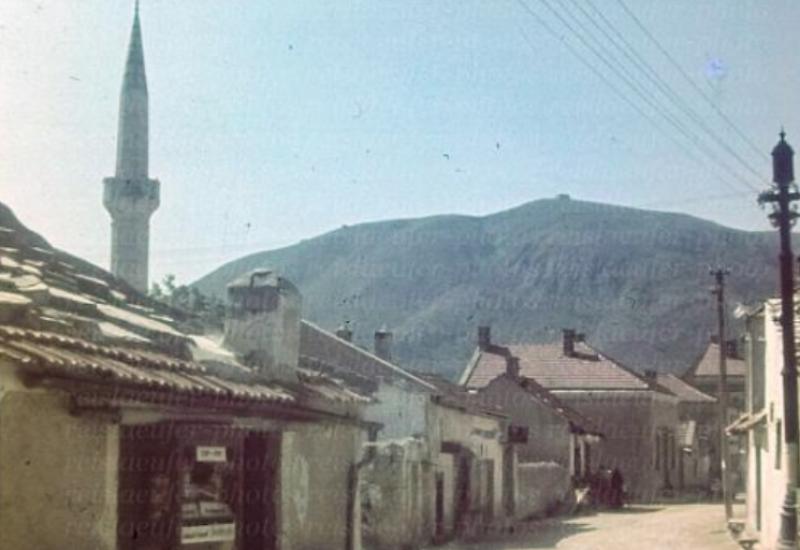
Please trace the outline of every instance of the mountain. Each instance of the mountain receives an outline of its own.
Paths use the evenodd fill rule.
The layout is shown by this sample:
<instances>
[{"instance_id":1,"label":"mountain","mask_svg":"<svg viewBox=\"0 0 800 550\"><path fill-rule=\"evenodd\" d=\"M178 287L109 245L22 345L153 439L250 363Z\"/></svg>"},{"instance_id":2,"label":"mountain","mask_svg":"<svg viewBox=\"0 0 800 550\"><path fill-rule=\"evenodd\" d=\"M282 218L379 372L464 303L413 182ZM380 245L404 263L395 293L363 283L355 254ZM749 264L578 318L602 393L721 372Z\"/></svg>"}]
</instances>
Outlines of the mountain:
<instances>
[{"instance_id":1,"label":"mountain","mask_svg":"<svg viewBox=\"0 0 800 550\"><path fill-rule=\"evenodd\" d=\"M726 293L730 312L735 303L757 301L777 293L777 234L736 230L686 215L651 211L560 198L540 200L484 217L449 215L371 223L342 228L286 248L250 255L223 265L194 284L203 292L222 297L226 283L255 267L276 267L294 281L304 294L304 317L330 329L349 319L358 344L370 347L373 331L384 325L394 332L394 358L405 367L453 375L462 369L473 349L477 324L491 324L493 339L500 343L559 339L561 327L573 327L586 334L589 344L634 368L681 372L702 352L716 326L709 268L722 265L731 269ZM732 319L731 336L740 322Z\"/></svg>"}]
</instances>

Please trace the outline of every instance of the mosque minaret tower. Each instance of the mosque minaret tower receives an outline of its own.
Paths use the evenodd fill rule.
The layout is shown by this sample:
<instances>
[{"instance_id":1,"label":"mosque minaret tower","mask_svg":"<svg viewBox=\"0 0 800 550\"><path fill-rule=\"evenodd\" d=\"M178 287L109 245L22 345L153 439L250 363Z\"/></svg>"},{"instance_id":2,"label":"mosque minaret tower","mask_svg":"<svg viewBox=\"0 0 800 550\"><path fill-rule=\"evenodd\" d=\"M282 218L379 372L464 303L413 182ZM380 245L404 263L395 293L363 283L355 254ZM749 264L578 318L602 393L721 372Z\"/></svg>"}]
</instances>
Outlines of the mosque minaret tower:
<instances>
[{"instance_id":1,"label":"mosque minaret tower","mask_svg":"<svg viewBox=\"0 0 800 550\"><path fill-rule=\"evenodd\" d=\"M137 0L120 97L115 176L104 179L104 193L103 202L112 219L111 254L111 271L140 291L148 292L149 220L154 211L159 207L160 187L159 181L148 177L148 96L139 13L139 5Z\"/></svg>"}]
</instances>

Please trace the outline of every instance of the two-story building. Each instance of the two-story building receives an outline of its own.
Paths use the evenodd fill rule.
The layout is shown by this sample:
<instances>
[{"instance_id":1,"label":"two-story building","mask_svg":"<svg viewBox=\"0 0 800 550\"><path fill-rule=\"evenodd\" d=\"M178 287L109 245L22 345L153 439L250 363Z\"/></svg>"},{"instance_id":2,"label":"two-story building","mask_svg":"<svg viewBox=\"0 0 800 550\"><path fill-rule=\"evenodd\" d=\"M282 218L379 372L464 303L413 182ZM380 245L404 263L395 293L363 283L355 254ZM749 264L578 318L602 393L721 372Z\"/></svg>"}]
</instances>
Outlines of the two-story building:
<instances>
[{"instance_id":1,"label":"two-story building","mask_svg":"<svg viewBox=\"0 0 800 550\"><path fill-rule=\"evenodd\" d=\"M534 381L592 422L604 437L591 454L587 453L583 461L593 470L599 467L619 469L623 474L629 498L638 501L652 501L665 489L672 489L677 479L678 463L677 458L678 398L654 380L639 374L588 346L574 330L564 330L562 342L549 344L509 344L505 346L512 356L519 358L519 375ZM503 361L485 359L487 354L477 354L467 366L461 378L461 384L477 391L487 387L506 371Z\"/></svg>"}]
</instances>

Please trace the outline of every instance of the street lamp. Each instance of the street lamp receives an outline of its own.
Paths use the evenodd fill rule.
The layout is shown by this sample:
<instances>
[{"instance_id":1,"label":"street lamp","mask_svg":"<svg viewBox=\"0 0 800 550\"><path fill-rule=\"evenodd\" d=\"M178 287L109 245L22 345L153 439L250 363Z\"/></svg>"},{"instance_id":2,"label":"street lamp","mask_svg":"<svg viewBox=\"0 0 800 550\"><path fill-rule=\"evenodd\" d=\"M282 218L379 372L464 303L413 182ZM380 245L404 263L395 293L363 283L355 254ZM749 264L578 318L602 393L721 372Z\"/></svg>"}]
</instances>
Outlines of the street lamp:
<instances>
[{"instance_id":1,"label":"street lamp","mask_svg":"<svg viewBox=\"0 0 800 550\"><path fill-rule=\"evenodd\" d=\"M781 322L783 346L783 376L784 431L786 475L786 491L781 513L781 525L778 545L779 549L797 549L797 508L796 494L798 467L798 411L797 374L794 332L794 298L793 265L791 245L791 227L798 216L796 209L791 203L800 199L800 194L794 184L793 163L793 150L785 140L785 132L781 129L779 142L772 151L773 163L773 185L770 190L759 194L759 204L772 203L773 211L769 216L773 225L779 228L780 242L780 257Z\"/></svg>"}]
</instances>

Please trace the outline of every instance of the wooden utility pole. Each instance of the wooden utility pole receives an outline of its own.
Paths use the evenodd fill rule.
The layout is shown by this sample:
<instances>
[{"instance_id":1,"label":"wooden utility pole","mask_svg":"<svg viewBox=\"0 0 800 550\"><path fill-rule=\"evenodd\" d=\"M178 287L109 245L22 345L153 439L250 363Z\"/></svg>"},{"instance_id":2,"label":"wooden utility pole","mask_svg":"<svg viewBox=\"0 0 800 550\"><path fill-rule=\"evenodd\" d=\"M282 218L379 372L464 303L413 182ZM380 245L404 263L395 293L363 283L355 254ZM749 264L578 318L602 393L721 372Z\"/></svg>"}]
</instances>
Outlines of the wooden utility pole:
<instances>
[{"instance_id":1,"label":"wooden utility pole","mask_svg":"<svg viewBox=\"0 0 800 550\"><path fill-rule=\"evenodd\" d=\"M729 464L730 460L728 438L726 432L728 417L727 357L727 345L725 327L725 277L730 272L725 269L720 268L710 271L715 278L715 286L712 292L716 297L718 324L719 363L718 406L719 428L720 462L720 469L723 498L725 509L726 520L730 520L732 516L732 488L730 482Z\"/></svg>"},{"instance_id":2,"label":"wooden utility pole","mask_svg":"<svg viewBox=\"0 0 800 550\"><path fill-rule=\"evenodd\" d=\"M791 246L791 227L798 215L790 203L800 200L800 195L794 185L793 164L793 150L785 140L785 133L781 130L780 141L772 151L773 163L773 187L759 196L760 204L772 203L774 210L769 216L774 226L778 226L780 238L780 257L781 322L783 350L783 390L784 460L786 475L785 497L781 513L781 525L778 545L780 549L797 549L798 536L797 527L797 500L796 491L798 479L798 403L796 355L794 329L794 299L793 258Z\"/></svg>"}]
</instances>

